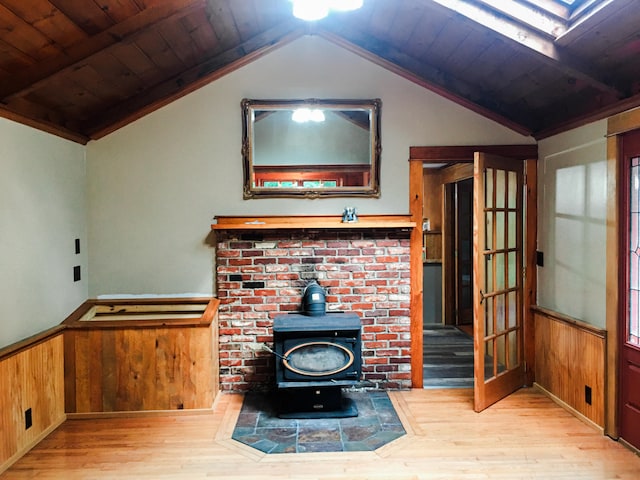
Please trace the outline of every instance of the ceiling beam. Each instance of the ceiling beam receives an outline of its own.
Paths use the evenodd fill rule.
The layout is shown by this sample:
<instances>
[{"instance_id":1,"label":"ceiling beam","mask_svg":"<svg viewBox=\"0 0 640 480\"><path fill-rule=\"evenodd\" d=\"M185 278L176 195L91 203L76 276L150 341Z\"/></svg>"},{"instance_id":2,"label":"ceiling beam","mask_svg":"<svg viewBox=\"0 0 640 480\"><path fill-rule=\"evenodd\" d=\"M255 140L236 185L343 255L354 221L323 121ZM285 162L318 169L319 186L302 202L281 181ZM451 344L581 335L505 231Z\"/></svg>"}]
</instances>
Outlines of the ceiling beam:
<instances>
[{"instance_id":1,"label":"ceiling beam","mask_svg":"<svg viewBox=\"0 0 640 480\"><path fill-rule=\"evenodd\" d=\"M120 103L107 111L97 119L87 119L87 135L92 139L98 139L212 82L240 68L302 36L306 32L300 28L301 23L295 19L282 23L234 47L191 68L183 73Z\"/></svg>"},{"instance_id":2,"label":"ceiling beam","mask_svg":"<svg viewBox=\"0 0 640 480\"><path fill-rule=\"evenodd\" d=\"M588 66L555 45L550 38L535 31L531 28L518 21L506 18L481 5L473 4L466 0L427 0L432 4L436 4L443 8L463 16L483 27L488 28L510 40L526 53L534 53L541 61L558 69L566 75L580 80L603 92L622 98L624 94L613 86L604 81L597 72L592 71Z\"/></svg>"},{"instance_id":3,"label":"ceiling beam","mask_svg":"<svg viewBox=\"0 0 640 480\"><path fill-rule=\"evenodd\" d=\"M206 0L173 0L160 5L148 8L120 23L66 50L66 52L47 61L42 61L18 74L13 75L8 79L0 84L0 98L6 100L27 94L38 89L56 75L62 75L77 68L91 56L109 49L123 42L132 42L142 34L148 28L180 18L205 7Z\"/></svg>"}]
</instances>

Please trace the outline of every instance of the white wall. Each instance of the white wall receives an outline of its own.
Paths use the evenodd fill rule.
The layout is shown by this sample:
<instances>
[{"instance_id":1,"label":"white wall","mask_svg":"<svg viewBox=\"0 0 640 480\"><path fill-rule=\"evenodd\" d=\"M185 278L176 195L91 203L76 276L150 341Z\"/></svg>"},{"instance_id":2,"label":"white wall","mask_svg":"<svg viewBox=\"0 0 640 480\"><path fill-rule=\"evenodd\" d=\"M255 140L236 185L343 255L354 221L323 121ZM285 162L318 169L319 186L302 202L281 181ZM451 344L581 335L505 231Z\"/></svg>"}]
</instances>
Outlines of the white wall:
<instances>
[{"instance_id":1,"label":"white wall","mask_svg":"<svg viewBox=\"0 0 640 480\"><path fill-rule=\"evenodd\" d=\"M538 268L538 304L605 329L606 207L607 181L606 154L606 119L544 140L539 142L539 222L538 249L544 252L544 267Z\"/></svg>"},{"instance_id":2,"label":"white wall","mask_svg":"<svg viewBox=\"0 0 640 480\"><path fill-rule=\"evenodd\" d=\"M87 146L90 262L90 295L211 293L213 286L213 253L207 243L212 218L216 215L300 214L341 213L345 205L355 205L362 214L408 214L409 147L414 145L499 144L534 143L531 138L525 137L467 110L318 37L308 36L295 41L114 133ZM307 98L382 98L382 138L381 199L242 199L241 126L240 101L244 98L264 99Z\"/></svg>"},{"instance_id":3,"label":"white wall","mask_svg":"<svg viewBox=\"0 0 640 480\"><path fill-rule=\"evenodd\" d=\"M84 146L76 144L5 119L0 118L0 348L59 324L88 297L85 192L85 169ZM73 282L73 268L76 264L81 266L82 281ZM75 238L81 240L81 254L75 255Z\"/></svg>"}]
</instances>

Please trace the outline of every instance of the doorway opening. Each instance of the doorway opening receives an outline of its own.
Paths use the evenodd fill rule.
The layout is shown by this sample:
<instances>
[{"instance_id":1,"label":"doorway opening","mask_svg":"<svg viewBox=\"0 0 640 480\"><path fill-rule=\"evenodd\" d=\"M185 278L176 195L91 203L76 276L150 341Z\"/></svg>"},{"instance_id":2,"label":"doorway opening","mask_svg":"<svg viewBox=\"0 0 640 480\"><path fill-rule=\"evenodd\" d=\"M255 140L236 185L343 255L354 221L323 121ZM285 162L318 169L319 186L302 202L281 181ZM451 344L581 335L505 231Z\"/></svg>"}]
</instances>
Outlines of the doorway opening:
<instances>
[{"instance_id":1,"label":"doorway opening","mask_svg":"<svg viewBox=\"0 0 640 480\"><path fill-rule=\"evenodd\" d=\"M473 334L473 174L472 164L464 165L445 166L437 169L425 168L424 210L425 214L424 231L425 259L423 267L423 286L424 388L473 388L474 367ZM439 247L433 248L436 242L440 243Z\"/></svg>"},{"instance_id":2,"label":"doorway opening","mask_svg":"<svg viewBox=\"0 0 640 480\"><path fill-rule=\"evenodd\" d=\"M445 174L438 172L441 176L424 174L425 165L439 169L451 166L451 173L469 167L473 173L473 259L472 270L474 410L481 411L522 386L533 382L533 370L525 366L534 364L533 335L523 333L534 331L529 307L535 297L536 171L537 145L504 145L502 146L410 147L410 213L417 226L411 232L411 290L417 294L411 296L411 378L413 387L424 387L425 345L423 300L428 292L423 289L424 264L433 258L429 248L430 232L439 226L442 249L453 243L443 239L451 232L443 232L443 205L437 206L437 197L444 203L444 195L426 197L425 192L438 191L428 184L437 178L442 192L447 183ZM439 254L443 272L447 272L447 256L446 252ZM445 281L441 298L448 299ZM429 215L439 218L438 225ZM441 323L442 327L458 327Z\"/></svg>"}]
</instances>

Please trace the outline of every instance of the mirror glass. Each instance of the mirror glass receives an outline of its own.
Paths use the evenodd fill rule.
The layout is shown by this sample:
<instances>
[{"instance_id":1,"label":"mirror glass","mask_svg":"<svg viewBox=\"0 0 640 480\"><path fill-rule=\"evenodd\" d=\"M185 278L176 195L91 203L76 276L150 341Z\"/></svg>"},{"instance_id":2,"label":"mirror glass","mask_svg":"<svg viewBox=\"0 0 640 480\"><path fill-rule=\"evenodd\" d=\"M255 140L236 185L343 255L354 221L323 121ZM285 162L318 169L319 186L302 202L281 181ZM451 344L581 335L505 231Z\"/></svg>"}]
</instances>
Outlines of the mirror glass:
<instances>
[{"instance_id":1,"label":"mirror glass","mask_svg":"<svg viewBox=\"0 0 640 480\"><path fill-rule=\"evenodd\" d=\"M376 197L380 195L379 169L381 147L380 142L380 100L257 100L243 99L242 104L243 126L244 199L271 196L303 196L308 197L331 196L369 196Z\"/></svg>"}]
</instances>

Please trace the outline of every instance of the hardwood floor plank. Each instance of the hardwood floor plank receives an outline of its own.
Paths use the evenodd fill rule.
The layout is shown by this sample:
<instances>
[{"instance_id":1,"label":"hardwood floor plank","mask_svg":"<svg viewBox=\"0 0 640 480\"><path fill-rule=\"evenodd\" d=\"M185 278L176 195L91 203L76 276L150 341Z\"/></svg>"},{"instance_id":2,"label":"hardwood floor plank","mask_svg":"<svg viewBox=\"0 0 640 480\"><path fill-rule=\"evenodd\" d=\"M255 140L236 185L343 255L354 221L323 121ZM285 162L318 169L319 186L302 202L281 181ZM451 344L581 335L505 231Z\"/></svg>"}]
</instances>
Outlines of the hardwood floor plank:
<instances>
[{"instance_id":1,"label":"hardwood floor plank","mask_svg":"<svg viewBox=\"0 0 640 480\"><path fill-rule=\"evenodd\" d=\"M522 389L480 414L473 412L473 392L469 390L414 390L389 393L408 435L373 452L282 454L265 454L230 439L242 402L242 395L220 394L210 414L68 420L2 475L2 480L45 479L172 479L263 479L373 480L480 479L640 479L640 457L581 421L535 389Z\"/></svg>"}]
</instances>

